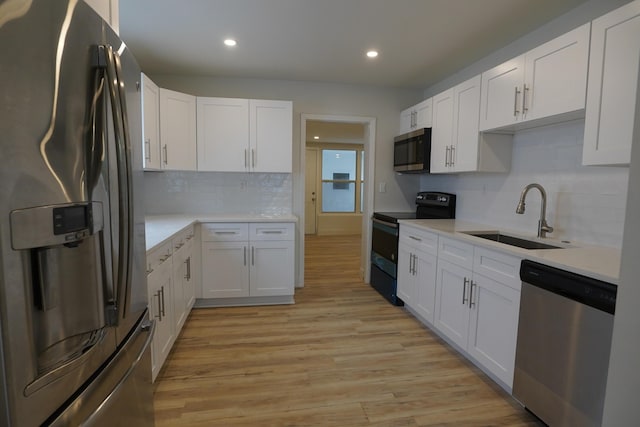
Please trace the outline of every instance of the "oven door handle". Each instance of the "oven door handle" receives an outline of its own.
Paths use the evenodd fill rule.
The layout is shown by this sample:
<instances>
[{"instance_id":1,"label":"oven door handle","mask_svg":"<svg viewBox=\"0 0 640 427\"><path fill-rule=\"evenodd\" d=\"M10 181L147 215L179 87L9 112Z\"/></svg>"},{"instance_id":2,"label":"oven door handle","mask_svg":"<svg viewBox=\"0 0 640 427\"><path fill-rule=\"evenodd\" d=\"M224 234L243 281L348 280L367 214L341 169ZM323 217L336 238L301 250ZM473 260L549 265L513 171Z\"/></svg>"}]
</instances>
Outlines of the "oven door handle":
<instances>
[{"instance_id":1,"label":"oven door handle","mask_svg":"<svg viewBox=\"0 0 640 427\"><path fill-rule=\"evenodd\" d=\"M372 218L373 223L377 223L385 225L392 228L397 229L399 228L399 224L398 223L394 223L382 220L376 218Z\"/></svg>"}]
</instances>

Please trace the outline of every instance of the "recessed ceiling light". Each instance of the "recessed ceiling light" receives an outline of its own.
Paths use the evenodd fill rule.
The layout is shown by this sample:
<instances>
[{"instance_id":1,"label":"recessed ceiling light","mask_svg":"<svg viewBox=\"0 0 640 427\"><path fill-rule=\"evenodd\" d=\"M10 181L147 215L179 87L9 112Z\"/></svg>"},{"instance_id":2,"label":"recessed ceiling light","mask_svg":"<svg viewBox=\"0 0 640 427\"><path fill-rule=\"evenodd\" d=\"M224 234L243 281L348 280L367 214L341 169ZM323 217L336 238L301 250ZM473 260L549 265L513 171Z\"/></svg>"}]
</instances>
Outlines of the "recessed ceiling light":
<instances>
[{"instance_id":1,"label":"recessed ceiling light","mask_svg":"<svg viewBox=\"0 0 640 427\"><path fill-rule=\"evenodd\" d=\"M376 58L378 55L378 51L374 50L370 50L365 54L370 58Z\"/></svg>"},{"instance_id":2,"label":"recessed ceiling light","mask_svg":"<svg viewBox=\"0 0 640 427\"><path fill-rule=\"evenodd\" d=\"M317 136L312 137L316 140L320 140L318 139L321 137Z\"/></svg>"},{"instance_id":3,"label":"recessed ceiling light","mask_svg":"<svg viewBox=\"0 0 640 427\"><path fill-rule=\"evenodd\" d=\"M229 38L224 40L224 44L229 47L233 47L237 45L237 44L236 40Z\"/></svg>"}]
</instances>

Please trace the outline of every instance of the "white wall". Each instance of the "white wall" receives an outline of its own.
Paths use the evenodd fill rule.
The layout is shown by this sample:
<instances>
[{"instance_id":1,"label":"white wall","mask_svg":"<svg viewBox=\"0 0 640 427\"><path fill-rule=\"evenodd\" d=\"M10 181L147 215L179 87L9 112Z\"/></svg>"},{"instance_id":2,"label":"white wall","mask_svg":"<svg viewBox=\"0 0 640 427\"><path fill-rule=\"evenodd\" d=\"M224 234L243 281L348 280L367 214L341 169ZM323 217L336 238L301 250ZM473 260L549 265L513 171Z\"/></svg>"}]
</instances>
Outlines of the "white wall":
<instances>
[{"instance_id":1,"label":"white wall","mask_svg":"<svg viewBox=\"0 0 640 427\"><path fill-rule=\"evenodd\" d=\"M511 171L505 174L485 174L433 175L423 176L421 186L423 190L440 190L457 194L457 218L490 225L502 229L510 229L529 235L536 235L540 209L540 194L534 189L527 194L525 214L521 215L515 213L521 191L529 183L536 182L542 185L547 193L547 222L556 229L549 237L617 248L621 247L624 226L628 173L628 167L597 167L581 165L584 127L584 120L578 120L519 132L514 135Z\"/></svg>"},{"instance_id":2,"label":"white wall","mask_svg":"<svg viewBox=\"0 0 640 427\"><path fill-rule=\"evenodd\" d=\"M635 124L630 169L630 182L628 194L620 275L620 283L617 294L613 336L602 425L609 427L625 427L638 424L640 417L640 406L638 402L638 390L640 390L640 370L637 366L640 362L640 312L637 305L640 300L640 266L638 259L640 248L640 188L630 184L640 182L640 75L637 90Z\"/></svg>"}]
</instances>

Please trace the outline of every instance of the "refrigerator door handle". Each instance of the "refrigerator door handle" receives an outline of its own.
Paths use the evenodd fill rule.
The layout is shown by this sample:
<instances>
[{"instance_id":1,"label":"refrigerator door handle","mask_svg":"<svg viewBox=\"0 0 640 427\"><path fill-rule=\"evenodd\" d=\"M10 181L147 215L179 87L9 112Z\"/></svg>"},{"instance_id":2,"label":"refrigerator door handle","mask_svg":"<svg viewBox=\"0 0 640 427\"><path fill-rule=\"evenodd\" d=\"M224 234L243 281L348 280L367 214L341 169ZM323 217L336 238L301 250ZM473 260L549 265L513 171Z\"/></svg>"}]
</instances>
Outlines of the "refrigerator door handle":
<instances>
[{"instance_id":1,"label":"refrigerator door handle","mask_svg":"<svg viewBox=\"0 0 640 427\"><path fill-rule=\"evenodd\" d=\"M133 215L133 205L131 184L132 178L132 169L130 156L131 148L129 137L129 129L127 117L125 88L121 78L122 72L120 58L110 45L103 46L105 55L107 80L112 108L116 145L116 152L118 179L119 204L118 208L119 216L119 245L117 279L116 307L118 311L118 319L122 318L127 311L129 299L131 276L131 261L133 225L131 219Z\"/></svg>"}]
</instances>

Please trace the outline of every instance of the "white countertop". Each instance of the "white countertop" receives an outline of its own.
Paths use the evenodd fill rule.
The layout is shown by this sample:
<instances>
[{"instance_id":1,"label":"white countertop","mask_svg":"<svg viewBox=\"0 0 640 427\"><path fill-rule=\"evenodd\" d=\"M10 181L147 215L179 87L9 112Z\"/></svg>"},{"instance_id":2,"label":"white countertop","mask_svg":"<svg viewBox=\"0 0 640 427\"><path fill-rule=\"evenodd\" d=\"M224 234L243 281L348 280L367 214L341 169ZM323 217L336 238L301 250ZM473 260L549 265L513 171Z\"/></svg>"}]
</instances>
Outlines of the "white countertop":
<instances>
[{"instance_id":1,"label":"white countertop","mask_svg":"<svg viewBox=\"0 0 640 427\"><path fill-rule=\"evenodd\" d=\"M539 239L532 235L524 235L520 232L513 232L495 227L456 220L432 220L421 219L417 220L399 220L400 223L427 229L441 235L467 241L475 245L480 245L547 265L590 277L617 285L619 281L619 272L621 251L617 249L583 244L579 242L568 242L556 240L552 238ZM465 234L470 231L499 231L503 233L562 247L562 249L551 249L529 250Z\"/></svg>"},{"instance_id":2,"label":"white countertop","mask_svg":"<svg viewBox=\"0 0 640 427\"><path fill-rule=\"evenodd\" d=\"M178 232L192 224L198 223L221 222L297 222L298 218L293 215L241 214L195 214L191 215L154 215L145 217L146 250L149 251L161 244Z\"/></svg>"}]
</instances>

